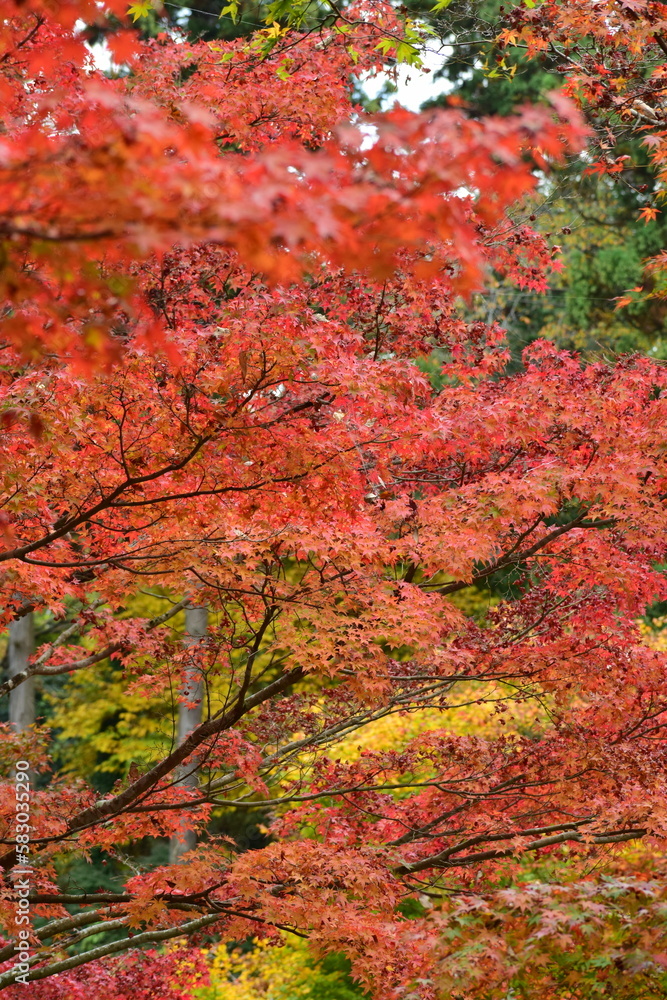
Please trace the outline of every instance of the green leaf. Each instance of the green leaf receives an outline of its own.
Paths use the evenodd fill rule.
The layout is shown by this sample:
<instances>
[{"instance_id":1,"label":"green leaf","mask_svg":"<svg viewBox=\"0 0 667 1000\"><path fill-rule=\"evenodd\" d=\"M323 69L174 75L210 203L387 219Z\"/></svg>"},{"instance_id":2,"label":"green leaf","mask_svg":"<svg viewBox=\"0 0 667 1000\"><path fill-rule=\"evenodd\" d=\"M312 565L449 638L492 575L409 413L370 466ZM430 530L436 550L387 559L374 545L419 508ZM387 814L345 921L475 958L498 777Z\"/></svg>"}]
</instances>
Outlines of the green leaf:
<instances>
[{"instance_id":1,"label":"green leaf","mask_svg":"<svg viewBox=\"0 0 667 1000\"><path fill-rule=\"evenodd\" d=\"M376 50L380 50L384 55L391 50L395 46L395 41L389 38L382 38L375 47Z\"/></svg>"},{"instance_id":2,"label":"green leaf","mask_svg":"<svg viewBox=\"0 0 667 1000\"><path fill-rule=\"evenodd\" d=\"M219 18L229 15L234 23L237 23L239 16L239 4L238 0L233 0L220 10Z\"/></svg>"},{"instance_id":3,"label":"green leaf","mask_svg":"<svg viewBox=\"0 0 667 1000\"><path fill-rule=\"evenodd\" d=\"M397 45L395 55L397 62L402 63L404 62L412 64L419 60L419 53L416 47L408 42L402 42Z\"/></svg>"}]
</instances>

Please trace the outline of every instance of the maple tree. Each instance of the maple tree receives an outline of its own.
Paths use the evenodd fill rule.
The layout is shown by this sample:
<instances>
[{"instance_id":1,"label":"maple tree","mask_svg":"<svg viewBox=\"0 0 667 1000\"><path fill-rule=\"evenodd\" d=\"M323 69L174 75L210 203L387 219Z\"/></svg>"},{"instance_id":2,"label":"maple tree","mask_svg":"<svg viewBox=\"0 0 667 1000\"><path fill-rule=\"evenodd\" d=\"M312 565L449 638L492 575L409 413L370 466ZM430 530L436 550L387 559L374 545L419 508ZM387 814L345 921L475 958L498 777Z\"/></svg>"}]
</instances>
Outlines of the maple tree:
<instances>
[{"instance_id":1,"label":"maple tree","mask_svg":"<svg viewBox=\"0 0 667 1000\"><path fill-rule=\"evenodd\" d=\"M595 158L587 171L597 176L615 179L632 191L639 201L639 216L646 222L653 222L662 215L662 188L667 155L665 121L665 56L667 52L667 5L653 0L612 0L608 2L584 4L563 0L552 3L510 5L496 40L501 53L509 47L516 46L530 57L547 56L557 71L566 75L568 92L575 96L595 131L596 141L591 148ZM649 263L643 281L627 290L620 304L631 304L644 294L663 299L665 254L661 249ZM641 175L648 163L652 176L650 185Z\"/></svg>"},{"instance_id":2,"label":"maple tree","mask_svg":"<svg viewBox=\"0 0 667 1000\"><path fill-rule=\"evenodd\" d=\"M265 28L246 39L192 42L169 33L141 40L121 4L30 2L12 4L0 25L2 264L2 544L4 624L38 610L53 626L25 669L1 684L5 696L31 678L71 678L57 693L66 718L78 682L103 685L127 714L147 712L141 740L108 749L128 769L103 793L77 768L51 770L49 723L0 734L4 772L26 759L37 776L31 803L31 996L188 996L207 980L202 942L303 936L316 957L341 952L357 981L380 996L433 996L444 990L503 997L513 976L544 997L610 984L625 970L636 991L662 988L660 843L665 834L665 652L636 625L647 604L665 597L665 368L641 356L590 365L541 341L525 352L523 371L504 378L508 351L498 324L465 321L458 303L494 268L523 289L544 290L559 250L508 213L537 186L537 174L580 150L589 132L570 100L477 120L460 108L366 116L352 102L351 74L418 58L419 29L383 2L348 7L272 4ZM178 837L185 825L200 838L181 864L138 865L121 886L96 892L62 884L68 863L101 853L120 856L151 839ZM15 799L8 779L1 798L3 947L0 988L19 996L13 966ZM598 40L597 14L563 3L524 7L506 40L539 47L543 27ZM257 814L269 824L269 842L243 853L223 829L229 817ZM193 675L204 686L203 720L179 743L173 715ZM107 77L93 66L79 19L103 31L122 72ZM206 638L184 644L182 612L193 605L209 609ZM559 944L595 950L584 973L553 963ZM440 360L436 385L415 362L436 350ZM379 736L386 719L406 729L387 746ZM592 860L608 865L605 881L595 877ZM660 38L654 18L640 41ZM640 839L637 860L622 851ZM532 867L550 871L546 889Z\"/></svg>"},{"instance_id":3,"label":"maple tree","mask_svg":"<svg viewBox=\"0 0 667 1000\"><path fill-rule=\"evenodd\" d=\"M626 114L624 118L592 108L589 120L599 139L591 151L593 159L619 157L624 169L614 173L590 173L591 159L576 158L546 177L525 215L532 214L532 223L561 244L561 270L551 278L547 295L533 296L496 277L476 299L473 313L485 318L491 311L507 329L515 365L524 346L540 337L547 337L562 346L585 351L650 351L653 356L664 357L664 305L659 297L627 292L642 285L646 291L657 290L654 275L644 273L645 260L659 253L665 242L663 213L648 221L640 220L640 211L654 201L660 185L651 168L643 130L638 119ZM498 43L499 32L515 19L514 4L486 0L473 6L456 1L431 22L448 54L437 76L446 78L446 94L430 101L445 104L451 91L465 100L468 113L477 116L492 110L507 115L522 102L540 102L545 92L561 87L566 67L562 58L564 32L556 45L557 26L550 15L541 22L547 32L547 46L534 49L528 59L525 40ZM644 77L654 65L659 72L659 49L657 44L642 49ZM582 50L588 54L592 40L579 39ZM578 36L570 30L566 44L571 47ZM629 38L626 28L619 34L623 42ZM598 50L600 65L609 57ZM623 298L632 300L618 309L618 301Z\"/></svg>"}]
</instances>

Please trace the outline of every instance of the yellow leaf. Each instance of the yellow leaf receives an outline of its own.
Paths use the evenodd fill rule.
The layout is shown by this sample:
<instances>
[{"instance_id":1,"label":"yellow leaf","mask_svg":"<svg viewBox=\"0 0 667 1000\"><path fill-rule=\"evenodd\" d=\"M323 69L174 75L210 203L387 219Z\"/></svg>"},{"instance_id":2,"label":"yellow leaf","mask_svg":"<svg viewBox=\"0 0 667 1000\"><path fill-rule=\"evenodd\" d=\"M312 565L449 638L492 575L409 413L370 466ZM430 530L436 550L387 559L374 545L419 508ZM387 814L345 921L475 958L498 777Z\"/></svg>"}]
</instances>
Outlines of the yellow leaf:
<instances>
[{"instance_id":1,"label":"yellow leaf","mask_svg":"<svg viewBox=\"0 0 667 1000\"><path fill-rule=\"evenodd\" d=\"M152 0L137 0L137 2L131 4L128 8L127 13L133 16L133 21L137 21L140 17L146 17L154 9L153 6Z\"/></svg>"},{"instance_id":2,"label":"yellow leaf","mask_svg":"<svg viewBox=\"0 0 667 1000\"><path fill-rule=\"evenodd\" d=\"M274 21L270 28L265 29L265 33L267 37L272 38L277 38L286 33L287 29L280 26L278 22Z\"/></svg>"}]
</instances>

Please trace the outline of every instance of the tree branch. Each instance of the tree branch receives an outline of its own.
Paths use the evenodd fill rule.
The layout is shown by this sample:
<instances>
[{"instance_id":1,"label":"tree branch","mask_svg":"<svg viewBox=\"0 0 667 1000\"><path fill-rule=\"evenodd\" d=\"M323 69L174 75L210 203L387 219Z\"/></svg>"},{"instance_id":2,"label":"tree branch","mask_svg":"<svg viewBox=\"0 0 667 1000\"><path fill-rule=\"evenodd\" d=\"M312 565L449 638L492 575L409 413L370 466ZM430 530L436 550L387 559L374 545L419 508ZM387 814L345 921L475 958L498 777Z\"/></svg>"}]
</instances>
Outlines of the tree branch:
<instances>
[{"instance_id":1,"label":"tree branch","mask_svg":"<svg viewBox=\"0 0 667 1000\"><path fill-rule=\"evenodd\" d=\"M75 623L52 644L46 654L40 658L26 669L16 674L0 686L0 697L4 697L32 676L54 676L79 670L98 662L127 647L125 643L121 641L111 643L96 653L84 658L64 664L58 664L51 666L44 666L45 657L57 646L79 628L79 624ZM190 597L186 596L164 613L148 621L145 627L146 632L152 630L172 618L184 607L188 604Z\"/></svg>"},{"instance_id":2,"label":"tree branch","mask_svg":"<svg viewBox=\"0 0 667 1000\"><path fill-rule=\"evenodd\" d=\"M494 849L467 855L461 858L452 858L453 851L462 849L462 845L455 849L448 849L437 854L419 861L398 866L393 870L396 875L410 875L431 868L449 868L462 866L487 860L494 860L570 841L595 844L620 843L645 836L648 831L643 828L602 834L594 834L583 836L575 830L570 830L560 834L535 840L522 846L505 849ZM510 837L521 837L522 833L518 832L506 835ZM496 836L485 839L501 839Z\"/></svg>"},{"instance_id":3,"label":"tree branch","mask_svg":"<svg viewBox=\"0 0 667 1000\"><path fill-rule=\"evenodd\" d=\"M173 771L197 750L200 745L210 738L232 727L239 719L235 706L219 717L208 720L192 731L188 737L175 750L115 797L84 810L70 820L65 831L51 838L35 838L34 843L44 843L59 842L68 838L74 833L117 816L132 804L136 799L149 793L160 780ZM244 714L289 687L303 676L303 669L297 666L245 700ZM11 869L17 862L16 850L12 849L0 857L0 868Z\"/></svg>"}]
</instances>

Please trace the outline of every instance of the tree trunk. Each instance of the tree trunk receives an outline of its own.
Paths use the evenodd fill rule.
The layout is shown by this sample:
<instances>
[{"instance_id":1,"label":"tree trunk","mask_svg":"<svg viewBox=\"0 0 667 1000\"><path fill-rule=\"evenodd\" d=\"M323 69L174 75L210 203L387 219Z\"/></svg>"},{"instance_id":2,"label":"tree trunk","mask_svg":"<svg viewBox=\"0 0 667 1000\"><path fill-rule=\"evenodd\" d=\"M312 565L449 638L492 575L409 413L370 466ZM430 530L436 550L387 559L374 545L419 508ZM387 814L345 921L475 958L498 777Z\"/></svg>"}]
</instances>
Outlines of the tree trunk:
<instances>
[{"instance_id":1,"label":"tree trunk","mask_svg":"<svg viewBox=\"0 0 667 1000\"><path fill-rule=\"evenodd\" d=\"M27 668L30 657L34 650L34 627L33 612L29 613L12 622L9 627L8 664L9 679ZM29 678L9 693L9 723L15 731L22 732L35 722L34 678Z\"/></svg>"},{"instance_id":2,"label":"tree trunk","mask_svg":"<svg viewBox=\"0 0 667 1000\"><path fill-rule=\"evenodd\" d=\"M196 661L186 671L178 709L178 744L182 743L189 732L201 722L203 693L202 675ZM186 623L185 646L192 647L202 642L206 638L208 613L206 608L192 606L185 609ZM170 837L170 863L176 863L182 855L196 846L196 833L184 822L180 834ZM197 761L191 758L181 768L181 777L178 784L185 787L195 787L197 783Z\"/></svg>"}]
</instances>

